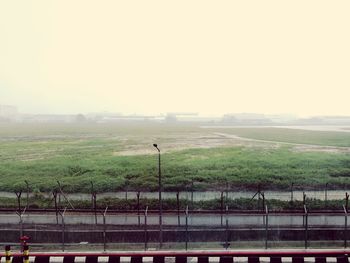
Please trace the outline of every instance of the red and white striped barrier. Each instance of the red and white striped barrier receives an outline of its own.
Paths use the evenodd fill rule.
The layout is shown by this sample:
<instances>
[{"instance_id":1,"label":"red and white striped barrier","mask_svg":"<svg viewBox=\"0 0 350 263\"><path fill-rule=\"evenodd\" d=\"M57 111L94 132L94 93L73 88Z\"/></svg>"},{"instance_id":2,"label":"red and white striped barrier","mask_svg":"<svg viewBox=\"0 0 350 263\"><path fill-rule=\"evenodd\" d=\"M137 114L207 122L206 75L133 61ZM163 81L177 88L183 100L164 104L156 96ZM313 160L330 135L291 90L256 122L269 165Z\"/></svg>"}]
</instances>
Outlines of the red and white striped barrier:
<instances>
[{"instance_id":1,"label":"red and white striped barrier","mask_svg":"<svg viewBox=\"0 0 350 263\"><path fill-rule=\"evenodd\" d=\"M11 254L9 250L9 246L6 246L7 249L5 253L0 253L0 257L6 257L6 263L29 263L29 259L35 263L44 263L57 262L57 257L61 263L75 263L77 258L81 260L83 257L85 263L96 263L100 262L115 263L120 263L122 258L130 258L130 263L141 263L146 262L161 263L170 262L165 258L173 258L175 263L187 263L191 259L192 262L203 263L213 262L212 258L217 258L216 262L223 263L231 263L244 261L250 263L259 263L263 260L264 262L277 263L289 262L294 263L303 263L312 259L311 262L320 263L334 262L339 263L349 263L348 258L350 254L350 250L329 250L319 249L297 250L296 249L290 250L285 249L279 250L249 250L201 251L155 251L133 252L73 252L64 252L58 253L54 252L40 253L34 252L30 254L28 249L20 253L15 253Z\"/></svg>"}]
</instances>

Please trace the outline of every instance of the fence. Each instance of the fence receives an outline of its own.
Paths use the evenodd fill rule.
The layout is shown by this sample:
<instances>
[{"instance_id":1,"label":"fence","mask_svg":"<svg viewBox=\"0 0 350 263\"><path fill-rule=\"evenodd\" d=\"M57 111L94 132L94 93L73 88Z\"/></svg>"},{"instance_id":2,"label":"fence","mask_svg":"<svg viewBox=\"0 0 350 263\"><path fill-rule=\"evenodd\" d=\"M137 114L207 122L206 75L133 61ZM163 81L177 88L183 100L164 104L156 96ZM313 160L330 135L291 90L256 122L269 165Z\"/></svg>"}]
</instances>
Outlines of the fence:
<instances>
[{"instance_id":1,"label":"fence","mask_svg":"<svg viewBox=\"0 0 350 263\"><path fill-rule=\"evenodd\" d=\"M0 214L0 243L16 243L19 237L24 235L31 236L31 243L56 243L61 244L61 250L65 250L68 244L84 242L103 245L103 250L107 250L109 244L125 243L142 245L146 251L152 243L153 249L158 244L161 230L165 243L172 244L174 248L182 248L189 249L189 244L195 247L195 243L212 243L213 247L230 248L239 247L240 242L248 242L257 241L264 248L273 248L276 244L291 241L300 242L294 245L299 246L302 241L304 248L310 248L310 242L319 242L323 241L344 247L348 247L348 215L345 205L343 211L331 212L309 212L305 204L304 211L284 213L269 212L267 205L264 211L230 211L228 207L223 211L190 211L188 208L184 211L163 212L162 229L159 225L159 215L157 211L149 211L147 207L143 212L138 211L131 213L118 213L114 211L109 211L107 207L103 211L97 210L86 213L78 213L73 210L62 209L57 213L37 214L25 210L15 213Z\"/></svg>"}]
</instances>

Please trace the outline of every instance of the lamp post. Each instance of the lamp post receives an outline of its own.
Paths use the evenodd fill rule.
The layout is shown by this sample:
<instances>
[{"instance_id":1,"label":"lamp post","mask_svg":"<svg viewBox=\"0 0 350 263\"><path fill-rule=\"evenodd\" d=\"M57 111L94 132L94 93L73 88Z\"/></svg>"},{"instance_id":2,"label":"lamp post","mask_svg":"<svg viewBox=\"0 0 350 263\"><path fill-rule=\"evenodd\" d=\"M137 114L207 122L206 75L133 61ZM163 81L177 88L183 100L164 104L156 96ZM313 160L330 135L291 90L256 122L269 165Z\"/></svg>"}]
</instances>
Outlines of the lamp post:
<instances>
[{"instance_id":1,"label":"lamp post","mask_svg":"<svg viewBox=\"0 0 350 263\"><path fill-rule=\"evenodd\" d=\"M161 171L161 154L157 144L153 144L153 145L158 151L158 181L159 199L159 244L161 249L162 247L163 240L162 231L162 199L161 194L162 190Z\"/></svg>"}]
</instances>

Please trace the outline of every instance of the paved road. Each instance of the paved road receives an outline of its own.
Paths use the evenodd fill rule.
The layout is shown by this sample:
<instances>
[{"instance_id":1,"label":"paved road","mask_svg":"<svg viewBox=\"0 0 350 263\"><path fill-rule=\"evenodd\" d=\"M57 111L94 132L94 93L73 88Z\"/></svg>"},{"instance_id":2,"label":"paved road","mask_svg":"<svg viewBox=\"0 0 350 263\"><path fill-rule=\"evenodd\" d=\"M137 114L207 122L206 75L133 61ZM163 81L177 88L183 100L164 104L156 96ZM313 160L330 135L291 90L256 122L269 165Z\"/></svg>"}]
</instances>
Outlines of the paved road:
<instances>
[{"instance_id":1,"label":"paved road","mask_svg":"<svg viewBox=\"0 0 350 263\"><path fill-rule=\"evenodd\" d=\"M263 226L265 222L265 217L261 215L233 215L223 216L212 214L193 214L188 216L188 224L191 226L220 226L222 221L225 226L227 220L230 226L244 227L245 226ZM309 226L325 226L329 227L336 226L344 226L345 220L345 215L317 215L309 215L308 220ZM303 225L303 215L277 215L275 214L268 217L269 226L292 226L299 227ZM136 225L140 221L142 225L145 219L143 213L139 217L134 214L127 214L113 215L111 214L106 216L106 224L123 225ZM56 217L54 213L44 214L25 213L22 218L24 223L33 224L56 224ZM66 224L95 224L95 216L92 214L79 214L70 212L65 214L65 218L64 220ZM0 224L14 224L18 223L20 219L18 215L14 213L0 214ZM175 214L168 215L163 215L163 225L178 225L178 216ZM158 225L159 219L158 215L152 214L147 217L147 225ZM185 225L186 219L185 215L180 215L180 224ZM103 216L98 214L97 219L99 224L103 224ZM59 216L59 222L61 222L61 216Z\"/></svg>"}]
</instances>

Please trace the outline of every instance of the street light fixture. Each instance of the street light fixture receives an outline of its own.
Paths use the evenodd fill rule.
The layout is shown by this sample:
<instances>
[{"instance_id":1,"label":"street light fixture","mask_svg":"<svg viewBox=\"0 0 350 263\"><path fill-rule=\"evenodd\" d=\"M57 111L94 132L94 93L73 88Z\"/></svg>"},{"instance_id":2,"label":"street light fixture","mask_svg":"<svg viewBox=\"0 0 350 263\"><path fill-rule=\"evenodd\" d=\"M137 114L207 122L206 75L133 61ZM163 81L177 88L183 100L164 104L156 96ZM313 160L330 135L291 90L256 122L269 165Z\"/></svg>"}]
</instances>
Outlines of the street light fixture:
<instances>
[{"instance_id":1,"label":"street light fixture","mask_svg":"<svg viewBox=\"0 0 350 263\"><path fill-rule=\"evenodd\" d=\"M159 199L159 240L160 248L162 248L163 239L162 232L162 195L161 197L162 190L161 171L161 154L160 149L159 149L157 144L153 144L153 145L158 151L158 181Z\"/></svg>"}]
</instances>

